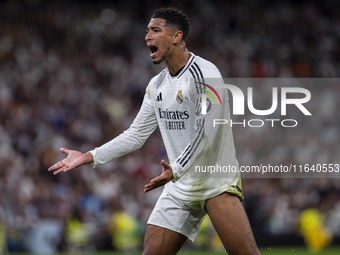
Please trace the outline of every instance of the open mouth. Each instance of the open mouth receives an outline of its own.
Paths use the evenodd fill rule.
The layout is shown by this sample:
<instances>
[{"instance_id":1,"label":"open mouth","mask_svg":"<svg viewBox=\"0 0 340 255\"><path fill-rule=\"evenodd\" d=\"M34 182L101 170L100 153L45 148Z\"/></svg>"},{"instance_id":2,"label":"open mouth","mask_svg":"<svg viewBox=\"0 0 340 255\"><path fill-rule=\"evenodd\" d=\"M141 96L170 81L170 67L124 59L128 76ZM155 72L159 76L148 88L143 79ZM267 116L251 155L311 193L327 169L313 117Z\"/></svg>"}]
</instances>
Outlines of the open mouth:
<instances>
[{"instance_id":1,"label":"open mouth","mask_svg":"<svg viewBox=\"0 0 340 255\"><path fill-rule=\"evenodd\" d=\"M158 48L156 46L152 45L153 46L149 46L150 52L150 57L154 57L156 54L158 50Z\"/></svg>"}]
</instances>

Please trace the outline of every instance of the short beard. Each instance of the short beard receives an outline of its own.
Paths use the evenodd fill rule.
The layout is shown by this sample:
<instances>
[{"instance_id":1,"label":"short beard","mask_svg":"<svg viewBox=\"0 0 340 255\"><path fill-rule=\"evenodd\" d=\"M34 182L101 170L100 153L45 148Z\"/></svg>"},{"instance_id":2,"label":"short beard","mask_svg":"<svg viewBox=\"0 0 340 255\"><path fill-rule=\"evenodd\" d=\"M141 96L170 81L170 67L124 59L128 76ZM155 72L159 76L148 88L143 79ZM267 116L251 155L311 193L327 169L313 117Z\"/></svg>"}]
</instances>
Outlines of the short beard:
<instances>
[{"instance_id":1,"label":"short beard","mask_svg":"<svg viewBox=\"0 0 340 255\"><path fill-rule=\"evenodd\" d=\"M170 42L167 48L166 52L162 57L161 59L157 61L155 60L152 61L154 65L157 65L162 63L166 58L166 56L170 56L171 52L170 54Z\"/></svg>"},{"instance_id":2,"label":"short beard","mask_svg":"<svg viewBox=\"0 0 340 255\"><path fill-rule=\"evenodd\" d=\"M155 65L161 64L164 60L162 59L157 61L156 60L152 60L152 63Z\"/></svg>"}]
</instances>

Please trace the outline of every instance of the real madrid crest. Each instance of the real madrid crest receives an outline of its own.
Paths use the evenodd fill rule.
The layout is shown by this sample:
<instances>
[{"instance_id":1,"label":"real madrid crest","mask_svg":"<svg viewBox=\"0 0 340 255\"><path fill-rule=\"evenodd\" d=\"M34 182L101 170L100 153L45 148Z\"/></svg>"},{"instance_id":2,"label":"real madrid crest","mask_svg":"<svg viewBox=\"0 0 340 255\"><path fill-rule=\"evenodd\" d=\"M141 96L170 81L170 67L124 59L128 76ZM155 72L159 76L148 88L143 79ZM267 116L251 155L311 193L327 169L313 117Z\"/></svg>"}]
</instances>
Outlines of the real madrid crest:
<instances>
[{"instance_id":1,"label":"real madrid crest","mask_svg":"<svg viewBox=\"0 0 340 255\"><path fill-rule=\"evenodd\" d=\"M183 99L182 90L179 90L177 95L176 98L177 102L180 104L184 103L183 102Z\"/></svg>"}]
</instances>

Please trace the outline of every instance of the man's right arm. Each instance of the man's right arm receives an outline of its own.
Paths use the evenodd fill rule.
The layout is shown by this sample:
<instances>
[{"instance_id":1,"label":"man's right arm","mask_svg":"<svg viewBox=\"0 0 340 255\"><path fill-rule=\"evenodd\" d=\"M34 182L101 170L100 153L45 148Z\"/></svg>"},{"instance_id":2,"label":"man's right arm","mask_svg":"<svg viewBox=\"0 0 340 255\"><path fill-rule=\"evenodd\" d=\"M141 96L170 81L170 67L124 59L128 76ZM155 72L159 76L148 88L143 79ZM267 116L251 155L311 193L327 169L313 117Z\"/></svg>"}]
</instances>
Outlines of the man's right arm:
<instances>
[{"instance_id":1,"label":"man's right arm","mask_svg":"<svg viewBox=\"0 0 340 255\"><path fill-rule=\"evenodd\" d=\"M61 151L69 155L65 159L58 162L48 169L50 171L54 171L54 174L68 171L85 164L91 164L95 167L106 163L120 157L141 147L156 128L158 125L156 115L152 104L150 88L148 87L141 108L130 128L117 137L101 146L91 151L84 154L78 151L69 150L62 148Z\"/></svg>"},{"instance_id":2,"label":"man's right arm","mask_svg":"<svg viewBox=\"0 0 340 255\"><path fill-rule=\"evenodd\" d=\"M96 167L118 158L128 153L138 149L142 146L150 135L151 135L158 125L156 115L152 104L150 92L148 86L143 102L142 106L140 110L135 119L129 128L120 135L103 145L89 152L93 155L94 160L92 164L95 168Z\"/></svg>"}]
</instances>

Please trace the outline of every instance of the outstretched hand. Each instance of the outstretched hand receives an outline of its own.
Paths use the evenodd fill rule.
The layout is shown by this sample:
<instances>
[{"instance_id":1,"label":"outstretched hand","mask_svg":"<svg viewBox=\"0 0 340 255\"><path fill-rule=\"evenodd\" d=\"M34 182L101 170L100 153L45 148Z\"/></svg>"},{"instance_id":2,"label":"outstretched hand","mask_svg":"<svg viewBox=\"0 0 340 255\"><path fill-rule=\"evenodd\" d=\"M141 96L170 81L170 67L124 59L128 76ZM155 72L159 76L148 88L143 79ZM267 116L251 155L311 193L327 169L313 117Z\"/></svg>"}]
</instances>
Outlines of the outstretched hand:
<instances>
[{"instance_id":1,"label":"outstretched hand","mask_svg":"<svg viewBox=\"0 0 340 255\"><path fill-rule=\"evenodd\" d=\"M55 175L61 172L65 172L73 169L82 165L91 163L93 162L93 158L92 154L88 152L84 154L78 151L65 149L66 148L61 148L60 151L64 153L69 154L68 155L65 159L58 162L51 166L48 170L49 171L54 171L53 174Z\"/></svg>"},{"instance_id":2,"label":"outstretched hand","mask_svg":"<svg viewBox=\"0 0 340 255\"><path fill-rule=\"evenodd\" d=\"M159 176L151 180L149 184L145 185L144 189L144 193L164 185L173 179L173 174L171 166L166 162L163 160L161 161L162 169L162 174Z\"/></svg>"}]
</instances>

